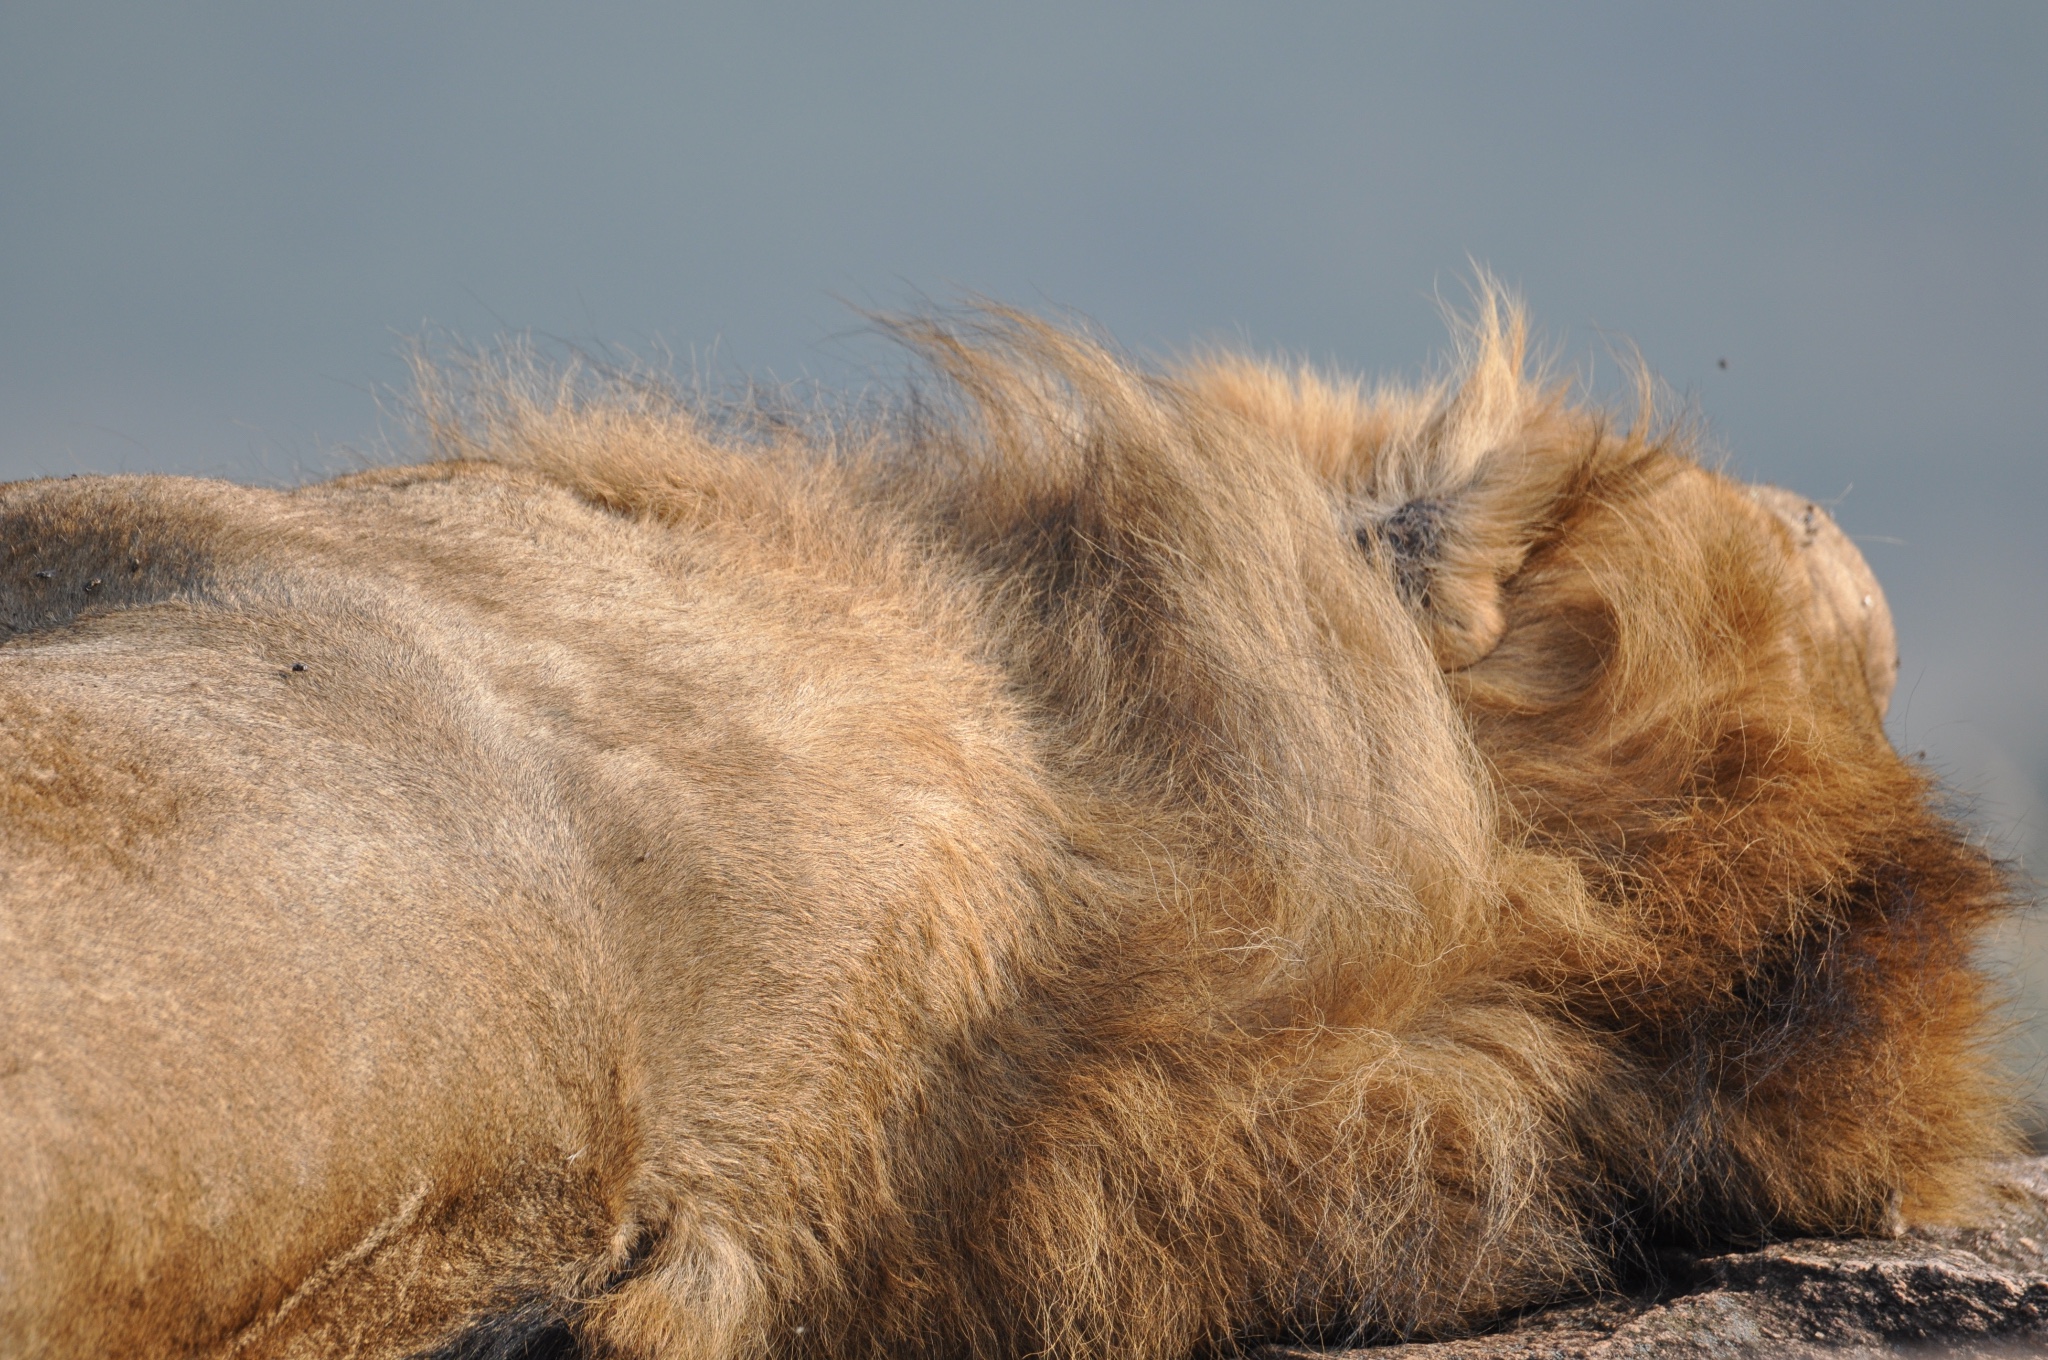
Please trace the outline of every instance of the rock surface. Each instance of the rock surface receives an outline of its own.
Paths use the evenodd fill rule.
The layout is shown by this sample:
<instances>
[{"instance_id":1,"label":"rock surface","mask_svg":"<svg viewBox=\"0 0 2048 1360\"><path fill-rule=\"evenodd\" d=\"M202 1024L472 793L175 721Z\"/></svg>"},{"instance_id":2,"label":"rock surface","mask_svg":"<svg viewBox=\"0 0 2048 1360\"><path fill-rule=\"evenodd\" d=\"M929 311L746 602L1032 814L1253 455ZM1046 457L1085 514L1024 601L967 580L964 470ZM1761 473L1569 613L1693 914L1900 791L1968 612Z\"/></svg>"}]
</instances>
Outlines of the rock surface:
<instances>
[{"instance_id":1,"label":"rock surface","mask_svg":"<svg viewBox=\"0 0 2048 1360\"><path fill-rule=\"evenodd\" d=\"M1659 1287L1637 1294L1583 1300L1530 1313L1480 1337L1339 1351L1267 1346L1257 1360L1668 1360L1850 1360L1862 1357L2048 1357L2048 1158L2006 1164L2001 1168L1979 1227L1916 1229L1890 1240L1803 1240L1685 1262Z\"/></svg>"}]
</instances>

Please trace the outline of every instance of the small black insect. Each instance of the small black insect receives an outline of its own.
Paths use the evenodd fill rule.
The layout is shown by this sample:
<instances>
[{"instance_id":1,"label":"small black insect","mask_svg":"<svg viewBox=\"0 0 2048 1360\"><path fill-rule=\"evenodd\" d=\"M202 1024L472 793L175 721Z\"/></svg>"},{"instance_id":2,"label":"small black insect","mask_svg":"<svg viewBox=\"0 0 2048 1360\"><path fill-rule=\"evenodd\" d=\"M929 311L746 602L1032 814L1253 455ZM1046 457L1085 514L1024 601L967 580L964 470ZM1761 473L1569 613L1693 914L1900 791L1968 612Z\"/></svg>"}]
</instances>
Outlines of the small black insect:
<instances>
[{"instance_id":1,"label":"small black insect","mask_svg":"<svg viewBox=\"0 0 2048 1360\"><path fill-rule=\"evenodd\" d=\"M307 669L304 663L300 662L293 662L290 669L294 672L303 672Z\"/></svg>"}]
</instances>

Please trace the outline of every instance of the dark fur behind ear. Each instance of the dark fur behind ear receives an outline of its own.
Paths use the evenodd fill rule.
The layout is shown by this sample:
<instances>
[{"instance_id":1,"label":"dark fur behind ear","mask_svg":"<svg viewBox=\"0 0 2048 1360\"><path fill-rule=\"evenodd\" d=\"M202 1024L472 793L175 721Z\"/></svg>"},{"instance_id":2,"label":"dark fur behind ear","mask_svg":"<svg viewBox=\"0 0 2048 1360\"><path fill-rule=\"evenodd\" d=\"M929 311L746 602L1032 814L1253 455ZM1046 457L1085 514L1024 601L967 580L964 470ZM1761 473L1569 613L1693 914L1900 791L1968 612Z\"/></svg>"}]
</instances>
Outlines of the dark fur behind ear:
<instances>
[{"instance_id":1,"label":"dark fur behind ear","mask_svg":"<svg viewBox=\"0 0 2048 1360\"><path fill-rule=\"evenodd\" d=\"M547 1299L533 1299L503 1312L476 1321L455 1337L430 1352L418 1356L415 1360L577 1360L584 1354L557 1303Z\"/></svg>"},{"instance_id":2,"label":"dark fur behind ear","mask_svg":"<svg viewBox=\"0 0 2048 1360\"><path fill-rule=\"evenodd\" d=\"M1370 552L1385 555L1398 594L1409 607L1426 613L1432 604L1432 586L1444 546L1445 524L1449 511L1446 501L1436 498L1422 498L1402 504L1382 520L1359 529L1357 536L1360 546Z\"/></svg>"}]
</instances>

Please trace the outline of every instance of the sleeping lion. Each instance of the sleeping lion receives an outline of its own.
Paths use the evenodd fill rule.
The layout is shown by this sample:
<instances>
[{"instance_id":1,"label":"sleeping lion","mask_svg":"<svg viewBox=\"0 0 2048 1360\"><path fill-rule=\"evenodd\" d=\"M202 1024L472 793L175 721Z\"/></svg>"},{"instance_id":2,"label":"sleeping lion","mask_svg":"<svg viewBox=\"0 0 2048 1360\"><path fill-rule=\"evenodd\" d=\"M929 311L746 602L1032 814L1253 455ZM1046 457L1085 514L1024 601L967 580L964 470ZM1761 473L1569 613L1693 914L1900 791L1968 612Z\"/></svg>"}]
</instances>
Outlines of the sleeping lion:
<instances>
[{"instance_id":1,"label":"sleeping lion","mask_svg":"<svg viewBox=\"0 0 2048 1360\"><path fill-rule=\"evenodd\" d=\"M1088 338L1000 310L901 325L944 384L890 417L707 416L656 388L502 372L426 394L433 459L284 492L164 477L73 478L0 487L0 1349L17 1357L1186 1357L1287 1337L1331 1343L1454 1332L1625 1273L1660 1249L1801 1233L1869 1233L1958 1212L2006 1136L1974 946L2010 893L1881 729L1897 661L1885 601L1855 548L1815 505L1702 468L1683 427L1618 421L1529 370L1519 310L1489 293L1443 384L1375 391L1228 355L1146 373Z\"/></svg>"}]
</instances>

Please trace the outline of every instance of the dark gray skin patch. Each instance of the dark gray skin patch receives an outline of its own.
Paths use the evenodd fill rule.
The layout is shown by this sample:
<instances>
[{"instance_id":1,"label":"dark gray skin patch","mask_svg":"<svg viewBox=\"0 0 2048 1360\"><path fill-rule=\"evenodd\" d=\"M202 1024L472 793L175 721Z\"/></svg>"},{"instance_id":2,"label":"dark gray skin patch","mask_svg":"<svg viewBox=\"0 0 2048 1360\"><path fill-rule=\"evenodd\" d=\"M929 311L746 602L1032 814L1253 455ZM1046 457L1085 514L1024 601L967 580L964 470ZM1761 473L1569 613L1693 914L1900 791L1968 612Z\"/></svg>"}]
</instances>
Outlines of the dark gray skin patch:
<instances>
[{"instance_id":1,"label":"dark gray skin patch","mask_svg":"<svg viewBox=\"0 0 2048 1360\"><path fill-rule=\"evenodd\" d=\"M212 590L214 557L223 522L244 505L274 503L278 494L169 478L86 477L14 484L0 489L0 639L63 628L81 616L201 597Z\"/></svg>"},{"instance_id":2,"label":"dark gray skin patch","mask_svg":"<svg viewBox=\"0 0 2048 1360\"><path fill-rule=\"evenodd\" d=\"M1430 606L1430 586L1443 548L1449 507L1442 498L1425 497L1403 503L1382 519L1357 530L1358 543L1369 552L1386 552L1397 593L1408 606L1424 610Z\"/></svg>"}]
</instances>

